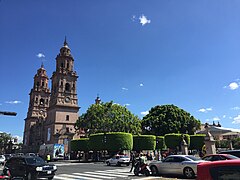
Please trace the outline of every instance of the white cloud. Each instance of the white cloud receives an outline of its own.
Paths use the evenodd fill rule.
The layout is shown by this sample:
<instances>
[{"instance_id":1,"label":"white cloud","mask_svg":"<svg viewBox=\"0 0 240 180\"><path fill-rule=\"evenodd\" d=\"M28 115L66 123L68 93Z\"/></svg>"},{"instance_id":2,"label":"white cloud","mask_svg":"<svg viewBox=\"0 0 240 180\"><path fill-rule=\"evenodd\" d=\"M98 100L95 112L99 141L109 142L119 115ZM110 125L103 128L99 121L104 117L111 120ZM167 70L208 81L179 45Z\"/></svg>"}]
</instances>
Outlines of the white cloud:
<instances>
[{"instance_id":1,"label":"white cloud","mask_svg":"<svg viewBox=\"0 0 240 180\"><path fill-rule=\"evenodd\" d=\"M201 112L206 113L213 110L211 109L213 108L202 108L197 111Z\"/></svg>"},{"instance_id":2,"label":"white cloud","mask_svg":"<svg viewBox=\"0 0 240 180\"><path fill-rule=\"evenodd\" d=\"M224 88L229 88L231 90L235 90L239 88L239 83L235 82L230 83L228 86L224 86Z\"/></svg>"},{"instance_id":3,"label":"white cloud","mask_svg":"<svg viewBox=\"0 0 240 180\"><path fill-rule=\"evenodd\" d=\"M11 104L19 104L23 102L19 101L15 100L16 101L7 101L4 103Z\"/></svg>"},{"instance_id":4,"label":"white cloud","mask_svg":"<svg viewBox=\"0 0 240 180\"><path fill-rule=\"evenodd\" d=\"M142 83L138 86L143 87L145 85Z\"/></svg>"},{"instance_id":5,"label":"white cloud","mask_svg":"<svg viewBox=\"0 0 240 180\"><path fill-rule=\"evenodd\" d=\"M149 111L145 111L140 113L142 114L140 115L145 115L149 114Z\"/></svg>"},{"instance_id":6,"label":"white cloud","mask_svg":"<svg viewBox=\"0 0 240 180\"><path fill-rule=\"evenodd\" d=\"M222 118L226 118L226 115L223 115Z\"/></svg>"},{"instance_id":7,"label":"white cloud","mask_svg":"<svg viewBox=\"0 0 240 180\"><path fill-rule=\"evenodd\" d=\"M18 142L17 140L17 143L22 143L23 141L23 137L21 136L15 135L11 137L17 138Z\"/></svg>"},{"instance_id":8,"label":"white cloud","mask_svg":"<svg viewBox=\"0 0 240 180\"><path fill-rule=\"evenodd\" d=\"M128 89L129 88L122 87L122 91L123 90L127 91Z\"/></svg>"},{"instance_id":9,"label":"white cloud","mask_svg":"<svg viewBox=\"0 0 240 180\"><path fill-rule=\"evenodd\" d=\"M134 22L136 19L136 15L132 15L131 20Z\"/></svg>"},{"instance_id":10,"label":"white cloud","mask_svg":"<svg viewBox=\"0 0 240 180\"><path fill-rule=\"evenodd\" d=\"M151 23L151 20L148 20L146 16L143 15L139 17L140 22L142 25L143 26L148 23Z\"/></svg>"},{"instance_id":11,"label":"white cloud","mask_svg":"<svg viewBox=\"0 0 240 180\"><path fill-rule=\"evenodd\" d=\"M36 56L39 58L45 58L45 55L42 53L38 53Z\"/></svg>"},{"instance_id":12,"label":"white cloud","mask_svg":"<svg viewBox=\"0 0 240 180\"><path fill-rule=\"evenodd\" d=\"M240 115L237 116L233 118L235 120L231 122L233 123L231 124L240 124Z\"/></svg>"},{"instance_id":13,"label":"white cloud","mask_svg":"<svg viewBox=\"0 0 240 180\"><path fill-rule=\"evenodd\" d=\"M131 106L129 105L131 104L128 103L124 104L124 106Z\"/></svg>"},{"instance_id":14,"label":"white cloud","mask_svg":"<svg viewBox=\"0 0 240 180\"><path fill-rule=\"evenodd\" d=\"M214 117L213 120L215 121L219 121L221 119L218 117Z\"/></svg>"},{"instance_id":15,"label":"white cloud","mask_svg":"<svg viewBox=\"0 0 240 180\"><path fill-rule=\"evenodd\" d=\"M238 106L231 108L233 110L240 110L240 107L236 107Z\"/></svg>"}]
</instances>

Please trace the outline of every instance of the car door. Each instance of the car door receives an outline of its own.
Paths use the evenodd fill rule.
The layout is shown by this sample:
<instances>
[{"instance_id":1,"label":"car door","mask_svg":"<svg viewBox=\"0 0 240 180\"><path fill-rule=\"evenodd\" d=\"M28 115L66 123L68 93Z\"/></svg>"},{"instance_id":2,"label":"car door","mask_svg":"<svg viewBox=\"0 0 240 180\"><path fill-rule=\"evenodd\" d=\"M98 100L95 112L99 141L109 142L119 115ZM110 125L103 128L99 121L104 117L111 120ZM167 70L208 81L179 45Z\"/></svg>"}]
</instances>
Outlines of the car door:
<instances>
[{"instance_id":1,"label":"car door","mask_svg":"<svg viewBox=\"0 0 240 180\"><path fill-rule=\"evenodd\" d=\"M183 170L185 165L184 165L183 161L184 162L187 160L183 157L179 157L181 156L177 157L174 157L174 163L172 165L173 170L173 174L183 174Z\"/></svg>"},{"instance_id":2,"label":"car door","mask_svg":"<svg viewBox=\"0 0 240 180\"><path fill-rule=\"evenodd\" d=\"M174 157L167 157L162 163L160 166L160 173L165 174L171 174L174 172L173 168L174 170L173 164L174 166Z\"/></svg>"}]
</instances>

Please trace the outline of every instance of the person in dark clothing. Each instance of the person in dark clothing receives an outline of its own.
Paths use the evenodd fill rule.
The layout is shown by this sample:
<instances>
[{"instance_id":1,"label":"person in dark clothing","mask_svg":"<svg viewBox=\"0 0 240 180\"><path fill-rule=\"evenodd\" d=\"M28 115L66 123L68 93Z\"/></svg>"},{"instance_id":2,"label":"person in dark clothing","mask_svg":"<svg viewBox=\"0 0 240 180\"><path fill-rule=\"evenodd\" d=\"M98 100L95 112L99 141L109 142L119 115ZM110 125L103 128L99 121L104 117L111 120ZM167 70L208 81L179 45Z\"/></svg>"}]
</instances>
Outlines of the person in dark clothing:
<instances>
[{"instance_id":1,"label":"person in dark clothing","mask_svg":"<svg viewBox=\"0 0 240 180\"><path fill-rule=\"evenodd\" d=\"M135 154L132 152L131 151L130 157L131 167L130 171L131 173L133 169L135 164L136 160Z\"/></svg>"}]
</instances>

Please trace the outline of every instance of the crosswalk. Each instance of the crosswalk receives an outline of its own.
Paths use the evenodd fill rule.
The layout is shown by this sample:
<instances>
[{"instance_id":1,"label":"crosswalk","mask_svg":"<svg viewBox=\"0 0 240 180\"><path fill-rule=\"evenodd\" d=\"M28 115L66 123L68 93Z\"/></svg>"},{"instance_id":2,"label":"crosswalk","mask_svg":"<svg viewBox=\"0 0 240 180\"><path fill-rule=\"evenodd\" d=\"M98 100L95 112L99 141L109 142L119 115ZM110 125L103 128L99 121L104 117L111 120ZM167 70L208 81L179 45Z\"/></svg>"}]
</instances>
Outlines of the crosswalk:
<instances>
[{"instance_id":1,"label":"crosswalk","mask_svg":"<svg viewBox=\"0 0 240 180\"><path fill-rule=\"evenodd\" d=\"M136 180L133 175L133 173L129 172L129 169L122 168L120 169L108 170L102 171L84 172L80 173L78 172L70 174L59 174L54 176L54 180L100 180L119 179L132 179ZM136 179L146 180L149 180L155 178L153 177L139 177L139 178Z\"/></svg>"}]
</instances>

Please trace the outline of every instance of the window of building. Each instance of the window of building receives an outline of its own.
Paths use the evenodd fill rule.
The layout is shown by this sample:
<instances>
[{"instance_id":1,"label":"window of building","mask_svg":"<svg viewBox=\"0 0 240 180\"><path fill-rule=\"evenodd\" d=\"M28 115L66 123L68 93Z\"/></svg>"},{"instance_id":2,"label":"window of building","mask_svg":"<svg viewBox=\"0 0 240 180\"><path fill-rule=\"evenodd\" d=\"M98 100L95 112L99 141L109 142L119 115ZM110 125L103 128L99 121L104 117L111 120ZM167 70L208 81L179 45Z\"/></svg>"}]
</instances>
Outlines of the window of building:
<instances>
[{"instance_id":1,"label":"window of building","mask_svg":"<svg viewBox=\"0 0 240 180\"><path fill-rule=\"evenodd\" d=\"M61 63L61 68L64 68L64 63Z\"/></svg>"},{"instance_id":2,"label":"window of building","mask_svg":"<svg viewBox=\"0 0 240 180\"><path fill-rule=\"evenodd\" d=\"M44 87L44 82L42 82L42 86Z\"/></svg>"},{"instance_id":3,"label":"window of building","mask_svg":"<svg viewBox=\"0 0 240 180\"><path fill-rule=\"evenodd\" d=\"M35 102L38 103L38 97L36 97Z\"/></svg>"},{"instance_id":4,"label":"window of building","mask_svg":"<svg viewBox=\"0 0 240 180\"><path fill-rule=\"evenodd\" d=\"M69 63L67 63L67 69L69 69Z\"/></svg>"},{"instance_id":5,"label":"window of building","mask_svg":"<svg viewBox=\"0 0 240 180\"><path fill-rule=\"evenodd\" d=\"M66 115L66 121L69 121L69 115Z\"/></svg>"},{"instance_id":6,"label":"window of building","mask_svg":"<svg viewBox=\"0 0 240 180\"><path fill-rule=\"evenodd\" d=\"M44 105L44 99L42 97L40 100L40 105Z\"/></svg>"},{"instance_id":7,"label":"window of building","mask_svg":"<svg viewBox=\"0 0 240 180\"><path fill-rule=\"evenodd\" d=\"M38 86L41 84L38 82L35 84Z\"/></svg>"},{"instance_id":8,"label":"window of building","mask_svg":"<svg viewBox=\"0 0 240 180\"><path fill-rule=\"evenodd\" d=\"M65 91L70 91L70 84L68 83L66 83L65 87Z\"/></svg>"}]
</instances>

